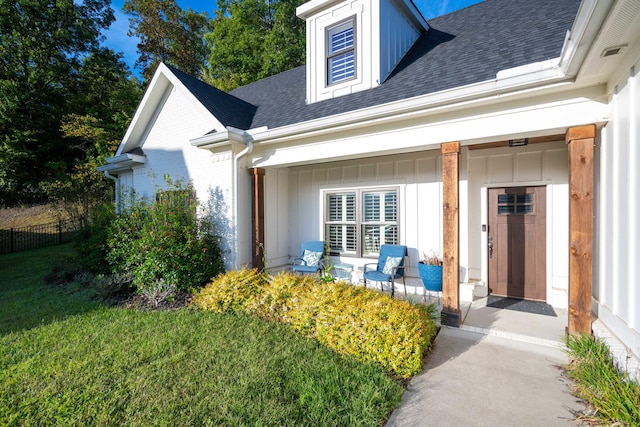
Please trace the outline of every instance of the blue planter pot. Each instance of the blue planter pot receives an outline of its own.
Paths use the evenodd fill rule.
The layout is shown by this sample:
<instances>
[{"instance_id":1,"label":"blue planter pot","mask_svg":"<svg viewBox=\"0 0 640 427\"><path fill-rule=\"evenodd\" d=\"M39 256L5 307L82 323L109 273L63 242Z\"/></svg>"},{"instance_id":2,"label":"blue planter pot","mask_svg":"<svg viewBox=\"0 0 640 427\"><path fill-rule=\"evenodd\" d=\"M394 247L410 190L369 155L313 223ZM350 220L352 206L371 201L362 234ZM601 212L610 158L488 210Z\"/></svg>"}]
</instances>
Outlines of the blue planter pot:
<instances>
[{"instance_id":1,"label":"blue planter pot","mask_svg":"<svg viewBox=\"0 0 640 427\"><path fill-rule=\"evenodd\" d=\"M442 266L427 265L419 262L419 273L422 280L424 286L426 290L433 292L441 292L443 283L442 276Z\"/></svg>"}]
</instances>

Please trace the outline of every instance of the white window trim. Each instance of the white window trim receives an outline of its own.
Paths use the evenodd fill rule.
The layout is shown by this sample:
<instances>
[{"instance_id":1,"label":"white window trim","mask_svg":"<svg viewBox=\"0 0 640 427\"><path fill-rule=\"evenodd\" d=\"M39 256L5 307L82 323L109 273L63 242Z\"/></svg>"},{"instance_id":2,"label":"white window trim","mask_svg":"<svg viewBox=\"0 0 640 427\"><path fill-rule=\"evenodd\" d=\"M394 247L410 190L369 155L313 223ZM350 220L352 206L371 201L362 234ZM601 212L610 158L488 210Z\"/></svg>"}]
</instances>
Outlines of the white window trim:
<instances>
[{"instance_id":1,"label":"white window trim","mask_svg":"<svg viewBox=\"0 0 640 427\"><path fill-rule=\"evenodd\" d=\"M323 213L322 230L322 236L329 245L329 240L327 235L328 225L335 224L344 224L356 226L356 248L355 253L349 252L336 252L332 251L330 255L359 258L376 258L378 253L371 252L365 253L364 249L363 230L365 225L395 225L397 240L394 244L400 244L401 238L401 209L402 191L401 186L395 185L388 186L364 187L350 187L326 189L322 191L322 209ZM387 221L383 220L366 222L363 217L364 203L364 193L387 192L392 191L396 193L396 204L395 221ZM329 215L328 196L336 194L349 194L351 193L355 194L355 221L351 222L347 221L329 221Z\"/></svg>"},{"instance_id":2,"label":"white window trim","mask_svg":"<svg viewBox=\"0 0 640 427\"><path fill-rule=\"evenodd\" d=\"M356 22L357 20L355 14L353 16L328 26L325 29L325 56L324 60L325 64L325 83L327 87L336 85L353 80L357 79L358 72L357 65L357 31ZM330 60L333 58L351 51L353 51L353 57L354 71L353 76L332 82L330 82L331 75L330 66ZM353 34L353 43L352 47L334 52L330 52L331 47L330 34L336 28L344 25L348 23L351 23Z\"/></svg>"}]
</instances>

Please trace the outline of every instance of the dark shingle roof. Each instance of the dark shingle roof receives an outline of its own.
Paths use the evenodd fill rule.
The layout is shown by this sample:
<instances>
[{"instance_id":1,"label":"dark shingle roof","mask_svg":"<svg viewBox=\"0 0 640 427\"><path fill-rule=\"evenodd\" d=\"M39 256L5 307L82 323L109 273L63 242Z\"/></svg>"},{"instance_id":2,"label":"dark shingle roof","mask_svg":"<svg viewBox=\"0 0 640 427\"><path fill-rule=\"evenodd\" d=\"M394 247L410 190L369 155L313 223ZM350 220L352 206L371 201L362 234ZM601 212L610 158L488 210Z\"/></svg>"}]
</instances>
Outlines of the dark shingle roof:
<instances>
[{"instance_id":1,"label":"dark shingle roof","mask_svg":"<svg viewBox=\"0 0 640 427\"><path fill-rule=\"evenodd\" d=\"M225 126L230 126L242 129L249 129L255 112L257 108L249 103L211 86L165 63L172 72L199 101Z\"/></svg>"},{"instance_id":2,"label":"dark shingle roof","mask_svg":"<svg viewBox=\"0 0 640 427\"><path fill-rule=\"evenodd\" d=\"M253 112L248 108L238 112L248 124L241 128L245 129L266 126L273 128L297 123L471 84L494 79L498 71L560 56L566 33L571 27L579 6L580 0L486 0L480 3L430 21L431 29L421 36L385 82L376 88L306 105L305 66L299 67L233 90L230 94L258 108ZM231 113L225 109L226 116Z\"/></svg>"}]
</instances>

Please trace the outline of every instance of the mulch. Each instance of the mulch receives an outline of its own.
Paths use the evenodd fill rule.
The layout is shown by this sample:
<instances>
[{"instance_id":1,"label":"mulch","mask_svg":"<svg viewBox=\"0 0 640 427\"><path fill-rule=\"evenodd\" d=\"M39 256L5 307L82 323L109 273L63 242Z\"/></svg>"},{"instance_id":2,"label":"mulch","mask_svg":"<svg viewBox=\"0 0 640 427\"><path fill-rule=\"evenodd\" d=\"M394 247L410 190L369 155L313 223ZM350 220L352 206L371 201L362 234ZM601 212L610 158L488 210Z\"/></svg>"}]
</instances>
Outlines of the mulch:
<instances>
[{"instance_id":1,"label":"mulch","mask_svg":"<svg viewBox=\"0 0 640 427\"><path fill-rule=\"evenodd\" d=\"M110 299L106 302L111 306L129 309L134 309L146 311L156 311L173 310L186 307L188 306L192 298L192 293L185 291L176 292L176 293L168 299L158 303L157 305L152 301L142 295L132 294L120 295L119 297Z\"/></svg>"}]
</instances>

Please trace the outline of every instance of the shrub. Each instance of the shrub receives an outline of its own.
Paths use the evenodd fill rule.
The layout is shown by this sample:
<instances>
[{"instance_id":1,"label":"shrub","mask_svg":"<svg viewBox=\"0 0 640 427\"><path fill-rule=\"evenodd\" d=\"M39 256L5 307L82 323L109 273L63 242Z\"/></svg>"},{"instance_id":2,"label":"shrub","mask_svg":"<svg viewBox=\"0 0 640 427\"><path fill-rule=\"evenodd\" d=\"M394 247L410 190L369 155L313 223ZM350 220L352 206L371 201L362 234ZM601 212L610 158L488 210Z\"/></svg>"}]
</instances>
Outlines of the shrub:
<instances>
[{"instance_id":1,"label":"shrub","mask_svg":"<svg viewBox=\"0 0 640 427\"><path fill-rule=\"evenodd\" d=\"M99 275L94 278L93 285L98 297L103 300L108 300L131 294L133 290L132 282L132 278L130 274L112 274L108 275Z\"/></svg>"},{"instance_id":2,"label":"shrub","mask_svg":"<svg viewBox=\"0 0 640 427\"><path fill-rule=\"evenodd\" d=\"M209 311L221 313L228 312L252 312L251 308L258 299L258 295L266 282L264 275L257 270L253 269L244 269L239 271L235 270L226 273L217 277L209 284L196 292L193 299L192 304L198 308Z\"/></svg>"},{"instance_id":3,"label":"shrub","mask_svg":"<svg viewBox=\"0 0 640 427\"><path fill-rule=\"evenodd\" d=\"M195 294L191 304L201 309L219 312L245 312L270 320L289 324L293 329L306 336L315 338L322 344L338 353L356 358L360 361L378 363L390 372L403 378L408 378L420 372L424 353L430 348L431 340L437 330L433 318L433 307L415 305L388 297L373 290L340 283L323 283L316 279L288 274L282 274L269 278L255 270L245 270L226 273L218 277Z\"/></svg>"},{"instance_id":4,"label":"shrub","mask_svg":"<svg viewBox=\"0 0 640 427\"><path fill-rule=\"evenodd\" d=\"M89 271L98 274L105 274L110 271L107 259L108 247L107 243L110 231L110 226L116 217L113 205L102 205L97 207L92 211L90 216L78 235L75 248L79 255L79 260L84 268Z\"/></svg>"},{"instance_id":5,"label":"shrub","mask_svg":"<svg viewBox=\"0 0 640 427\"><path fill-rule=\"evenodd\" d=\"M604 341L587 335L576 336L570 335L566 337L567 352L572 360L568 367L568 374L575 382L575 390L577 395L587 401L596 408L599 420L618 425L640 426L640 384L636 381L631 380L628 374L618 369L608 347Z\"/></svg>"},{"instance_id":6,"label":"shrub","mask_svg":"<svg viewBox=\"0 0 640 427\"><path fill-rule=\"evenodd\" d=\"M175 285L168 284L162 278L154 283L150 286L146 286L142 291L142 294L145 299L155 307L157 307L164 301L171 297L175 293L176 289Z\"/></svg>"},{"instance_id":7,"label":"shrub","mask_svg":"<svg viewBox=\"0 0 640 427\"><path fill-rule=\"evenodd\" d=\"M197 203L191 186L167 181L170 190L161 192L155 203L149 204L145 200L132 197L125 210L113 222L110 227L107 259L114 273L130 273L133 278L133 285L140 293L144 293L147 287L152 287L161 282L180 291L200 286L225 269L218 237L211 235L209 225L196 216Z\"/></svg>"}]
</instances>

